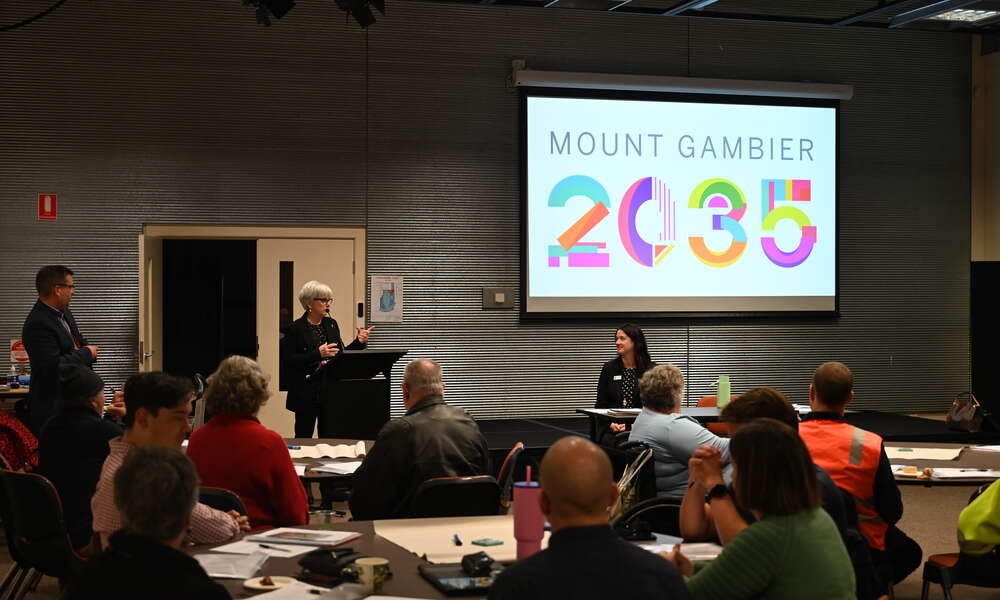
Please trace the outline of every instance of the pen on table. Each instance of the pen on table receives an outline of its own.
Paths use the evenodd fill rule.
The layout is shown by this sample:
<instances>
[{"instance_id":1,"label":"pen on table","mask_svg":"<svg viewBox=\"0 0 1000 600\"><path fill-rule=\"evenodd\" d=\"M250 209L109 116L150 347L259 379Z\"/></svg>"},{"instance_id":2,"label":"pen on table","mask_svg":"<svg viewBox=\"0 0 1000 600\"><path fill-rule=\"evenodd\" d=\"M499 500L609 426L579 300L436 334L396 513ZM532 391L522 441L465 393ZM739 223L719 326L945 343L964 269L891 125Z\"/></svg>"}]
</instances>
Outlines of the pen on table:
<instances>
[{"instance_id":1,"label":"pen on table","mask_svg":"<svg viewBox=\"0 0 1000 600\"><path fill-rule=\"evenodd\" d=\"M454 534L453 535L453 541L456 546L460 546L464 544L457 533L456 533Z\"/></svg>"},{"instance_id":2,"label":"pen on table","mask_svg":"<svg viewBox=\"0 0 1000 600\"><path fill-rule=\"evenodd\" d=\"M274 550L276 550L286 552L290 552L291 550L270 545L262 543L258 543L257 545L263 548Z\"/></svg>"},{"instance_id":3,"label":"pen on table","mask_svg":"<svg viewBox=\"0 0 1000 600\"><path fill-rule=\"evenodd\" d=\"M296 450L301 449L301 446L295 445L288 445L287 448L291 450Z\"/></svg>"},{"instance_id":4,"label":"pen on table","mask_svg":"<svg viewBox=\"0 0 1000 600\"><path fill-rule=\"evenodd\" d=\"M963 468L959 470L962 472L984 472L989 470L990 469L972 468Z\"/></svg>"}]
</instances>

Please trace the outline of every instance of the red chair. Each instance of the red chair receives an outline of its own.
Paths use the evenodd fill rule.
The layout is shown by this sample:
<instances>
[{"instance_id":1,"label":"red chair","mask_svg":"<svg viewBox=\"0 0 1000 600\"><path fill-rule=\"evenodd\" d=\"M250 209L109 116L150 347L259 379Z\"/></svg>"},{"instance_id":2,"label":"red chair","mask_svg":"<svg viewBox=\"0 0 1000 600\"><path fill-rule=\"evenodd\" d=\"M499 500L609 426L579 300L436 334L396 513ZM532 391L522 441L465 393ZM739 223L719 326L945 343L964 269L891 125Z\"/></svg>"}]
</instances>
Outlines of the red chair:
<instances>
[{"instance_id":1,"label":"red chair","mask_svg":"<svg viewBox=\"0 0 1000 600\"><path fill-rule=\"evenodd\" d=\"M707 424L707 429L717 436L730 436L729 424L722 422L712 422ZM717 406L717 395L708 395L700 398L697 402L697 407L713 407ZM734 395L730 399L735 399L738 397Z\"/></svg>"}]
</instances>

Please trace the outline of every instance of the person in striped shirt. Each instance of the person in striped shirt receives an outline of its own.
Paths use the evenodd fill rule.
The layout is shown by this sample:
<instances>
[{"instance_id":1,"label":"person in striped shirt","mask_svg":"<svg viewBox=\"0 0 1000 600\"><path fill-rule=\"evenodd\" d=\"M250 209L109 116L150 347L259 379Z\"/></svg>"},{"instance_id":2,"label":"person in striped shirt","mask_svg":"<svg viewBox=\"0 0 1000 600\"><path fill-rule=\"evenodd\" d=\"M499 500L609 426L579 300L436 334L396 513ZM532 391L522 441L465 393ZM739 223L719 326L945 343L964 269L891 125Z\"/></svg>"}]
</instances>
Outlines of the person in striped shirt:
<instances>
[{"instance_id":1,"label":"person in striped shirt","mask_svg":"<svg viewBox=\"0 0 1000 600\"><path fill-rule=\"evenodd\" d=\"M91 502L94 532L99 535L101 547L107 547L109 537L123 526L121 516L114 502L114 476L130 452L138 447L152 445L179 448L190 429L188 419L194 397L192 386L188 381L160 372L146 372L130 377L123 388L126 413L124 419L125 430L122 435L109 441L110 452L103 465L97 487ZM240 532L249 530L248 518L234 511L225 512L197 503L191 514L189 527L185 541L194 544L223 542L236 537Z\"/></svg>"}]
</instances>

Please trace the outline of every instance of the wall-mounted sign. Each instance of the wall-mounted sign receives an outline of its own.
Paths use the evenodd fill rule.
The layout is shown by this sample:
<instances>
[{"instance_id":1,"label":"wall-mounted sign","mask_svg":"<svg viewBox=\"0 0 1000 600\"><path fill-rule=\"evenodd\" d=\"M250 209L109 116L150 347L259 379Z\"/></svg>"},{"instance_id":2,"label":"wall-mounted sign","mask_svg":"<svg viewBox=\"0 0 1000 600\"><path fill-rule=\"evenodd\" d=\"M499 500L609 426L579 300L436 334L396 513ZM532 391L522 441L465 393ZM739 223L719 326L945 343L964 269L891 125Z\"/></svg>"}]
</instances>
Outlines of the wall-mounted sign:
<instances>
[{"instance_id":1,"label":"wall-mounted sign","mask_svg":"<svg viewBox=\"0 0 1000 600\"><path fill-rule=\"evenodd\" d=\"M58 194L49 194L37 193L38 201L38 220L49 220L53 221L57 220L57 208Z\"/></svg>"},{"instance_id":2,"label":"wall-mounted sign","mask_svg":"<svg viewBox=\"0 0 1000 600\"><path fill-rule=\"evenodd\" d=\"M373 276L371 278L370 321L384 323L403 323L403 278L399 276Z\"/></svg>"},{"instance_id":3,"label":"wall-mounted sign","mask_svg":"<svg viewBox=\"0 0 1000 600\"><path fill-rule=\"evenodd\" d=\"M21 339L10 339L10 359L11 363L25 363L29 361L29 356Z\"/></svg>"}]
</instances>

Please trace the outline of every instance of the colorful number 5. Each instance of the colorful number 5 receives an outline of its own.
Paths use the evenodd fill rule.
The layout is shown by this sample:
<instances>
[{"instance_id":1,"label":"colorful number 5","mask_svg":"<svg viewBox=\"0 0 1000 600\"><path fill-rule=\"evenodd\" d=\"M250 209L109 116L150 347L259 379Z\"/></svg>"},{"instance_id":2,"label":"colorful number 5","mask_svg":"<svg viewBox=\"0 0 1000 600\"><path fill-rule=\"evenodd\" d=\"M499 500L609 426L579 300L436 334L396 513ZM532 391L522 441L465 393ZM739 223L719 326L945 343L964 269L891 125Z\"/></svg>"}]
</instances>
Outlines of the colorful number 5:
<instances>
[{"instance_id":1,"label":"colorful number 5","mask_svg":"<svg viewBox=\"0 0 1000 600\"><path fill-rule=\"evenodd\" d=\"M790 206L775 207L776 202L788 201L807 202L811 201L811 180L762 180L762 231L773 231L780 220L787 219L793 220L800 227L801 237L798 247L789 253L779 249L773 237L761 237L761 243L766 256L776 265L787 268L795 267L807 259L817 240L817 227L812 225L807 215L800 209Z\"/></svg>"}]
</instances>

